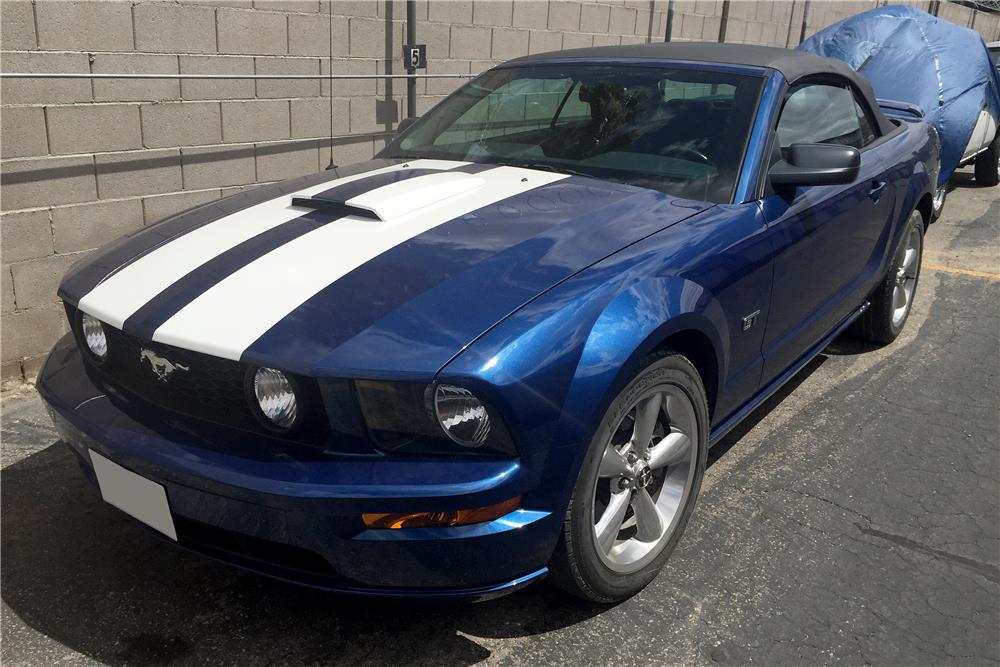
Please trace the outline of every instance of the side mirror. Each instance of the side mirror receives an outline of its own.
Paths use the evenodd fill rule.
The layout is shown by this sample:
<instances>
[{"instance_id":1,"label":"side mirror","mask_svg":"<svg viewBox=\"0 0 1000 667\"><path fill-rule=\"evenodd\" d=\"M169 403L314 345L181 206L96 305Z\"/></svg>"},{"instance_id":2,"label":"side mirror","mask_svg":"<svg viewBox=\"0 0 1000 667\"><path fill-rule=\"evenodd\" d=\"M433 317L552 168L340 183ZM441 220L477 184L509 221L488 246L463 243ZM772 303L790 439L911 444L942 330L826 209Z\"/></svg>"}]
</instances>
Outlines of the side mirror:
<instances>
[{"instance_id":1,"label":"side mirror","mask_svg":"<svg viewBox=\"0 0 1000 667\"><path fill-rule=\"evenodd\" d=\"M776 163L769 169L769 177L773 186L787 185L794 186L844 184L853 182L858 176L861 160L860 152L856 148L834 144L794 144L790 147L788 161L783 160Z\"/></svg>"},{"instance_id":2,"label":"side mirror","mask_svg":"<svg viewBox=\"0 0 1000 667\"><path fill-rule=\"evenodd\" d=\"M397 133L401 133L414 124L420 118L416 117L408 117L401 120L397 123Z\"/></svg>"}]
</instances>

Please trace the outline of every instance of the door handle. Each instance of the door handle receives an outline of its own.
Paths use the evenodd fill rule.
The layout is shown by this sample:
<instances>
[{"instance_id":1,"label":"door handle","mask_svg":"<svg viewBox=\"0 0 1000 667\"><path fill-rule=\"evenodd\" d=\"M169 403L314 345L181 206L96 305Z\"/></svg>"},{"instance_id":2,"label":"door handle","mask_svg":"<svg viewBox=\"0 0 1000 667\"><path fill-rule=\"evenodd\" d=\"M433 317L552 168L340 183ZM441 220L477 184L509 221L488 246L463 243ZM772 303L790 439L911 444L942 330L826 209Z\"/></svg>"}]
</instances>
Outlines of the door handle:
<instances>
[{"instance_id":1,"label":"door handle","mask_svg":"<svg viewBox=\"0 0 1000 667\"><path fill-rule=\"evenodd\" d=\"M873 180L871 184L872 188L869 190L868 195L872 200L877 202L886 186L886 181Z\"/></svg>"}]
</instances>

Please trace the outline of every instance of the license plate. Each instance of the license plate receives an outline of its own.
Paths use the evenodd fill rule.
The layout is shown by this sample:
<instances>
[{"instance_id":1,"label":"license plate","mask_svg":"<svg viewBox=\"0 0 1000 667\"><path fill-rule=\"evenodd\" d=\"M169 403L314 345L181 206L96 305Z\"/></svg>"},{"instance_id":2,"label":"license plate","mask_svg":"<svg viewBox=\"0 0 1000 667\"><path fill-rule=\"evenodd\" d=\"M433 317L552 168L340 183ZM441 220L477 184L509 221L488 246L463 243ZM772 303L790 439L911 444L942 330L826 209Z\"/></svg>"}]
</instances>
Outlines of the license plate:
<instances>
[{"instance_id":1,"label":"license plate","mask_svg":"<svg viewBox=\"0 0 1000 667\"><path fill-rule=\"evenodd\" d=\"M90 449L90 456L102 496L105 501L174 540L177 538L164 487L159 484L130 471Z\"/></svg>"}]
</instances>

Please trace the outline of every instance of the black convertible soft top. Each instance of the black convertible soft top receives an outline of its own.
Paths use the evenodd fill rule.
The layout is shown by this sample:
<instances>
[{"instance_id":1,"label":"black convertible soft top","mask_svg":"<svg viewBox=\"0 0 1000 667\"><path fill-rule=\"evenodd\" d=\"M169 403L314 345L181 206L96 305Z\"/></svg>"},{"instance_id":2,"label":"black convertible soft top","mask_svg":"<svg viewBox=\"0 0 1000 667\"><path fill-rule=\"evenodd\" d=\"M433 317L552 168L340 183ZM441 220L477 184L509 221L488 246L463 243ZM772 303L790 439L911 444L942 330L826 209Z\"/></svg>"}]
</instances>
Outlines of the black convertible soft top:
<instances>
[{"instance_id":1,"label":"black convertible soft top","mask_svg":"<svg viewBox=\"0 0 1000 667\"><path fill-rule=\"evenodd\" d=\"M865 98L884 135L895 128L880 111L870 83L842 61L805 52L766 46L727 44L703 42L686 42L681 43L658 43L584 48L536 54L517 58L507 62L502 66L516 66L542 63L557 60L640 60L661 59L667 61L682 61L754 66L778 70L790 84L804 77L813 75L832 74L848 79Z\"/></svg>"}]
</instances>

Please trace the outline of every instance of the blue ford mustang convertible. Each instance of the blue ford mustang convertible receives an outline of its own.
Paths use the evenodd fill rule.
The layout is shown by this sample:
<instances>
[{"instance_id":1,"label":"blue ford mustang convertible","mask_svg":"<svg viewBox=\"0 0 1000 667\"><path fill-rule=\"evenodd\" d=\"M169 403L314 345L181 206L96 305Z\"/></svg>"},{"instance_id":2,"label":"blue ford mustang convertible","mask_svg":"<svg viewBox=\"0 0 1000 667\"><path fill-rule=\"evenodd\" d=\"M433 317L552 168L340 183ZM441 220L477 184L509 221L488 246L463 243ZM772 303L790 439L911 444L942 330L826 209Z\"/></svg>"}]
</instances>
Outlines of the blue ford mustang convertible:
<instances>
[{"instance_id":1,"label":"blue ford mustang convertible","mask_svg":"<svg viewBox=\"0 0 1000 667\"><path fill-rule=\"evenodd\" d=\"M73 332L56 344L37 385L60 432L105 500L177 544L248 569L323 589L378 595L483 598L506 593L545 576L583 598L608 602L630 596L651 581L677 544L696 503L709 448L847 327L880 344L892 341L904 326L914 296L938 163L937 136L928 125L884 118L867 83L840 62L780 49L708 44L653 45L576 50L521 58L493 68L452 94L367 163L260 188L187 211L112 244L72 269L59 288Z\"/></svg>"}]
</instances>

